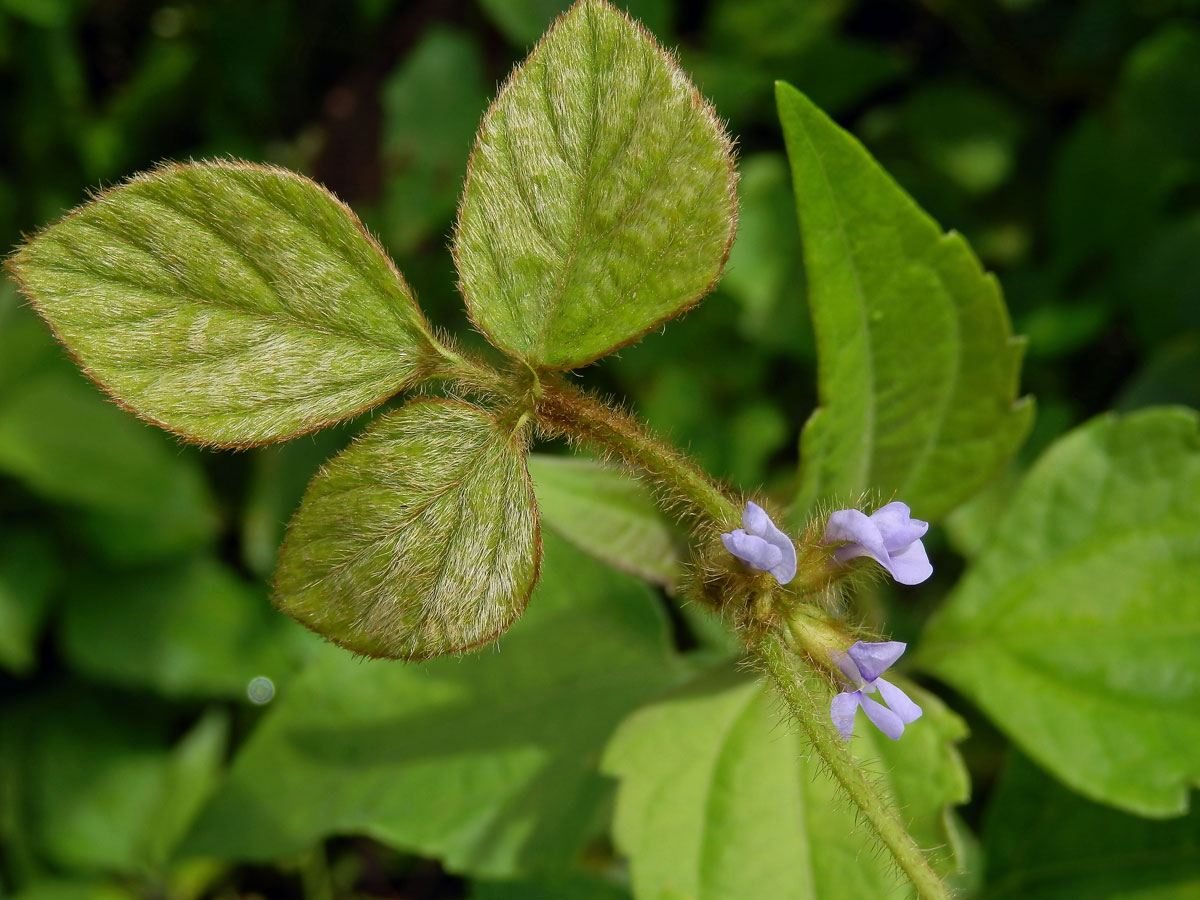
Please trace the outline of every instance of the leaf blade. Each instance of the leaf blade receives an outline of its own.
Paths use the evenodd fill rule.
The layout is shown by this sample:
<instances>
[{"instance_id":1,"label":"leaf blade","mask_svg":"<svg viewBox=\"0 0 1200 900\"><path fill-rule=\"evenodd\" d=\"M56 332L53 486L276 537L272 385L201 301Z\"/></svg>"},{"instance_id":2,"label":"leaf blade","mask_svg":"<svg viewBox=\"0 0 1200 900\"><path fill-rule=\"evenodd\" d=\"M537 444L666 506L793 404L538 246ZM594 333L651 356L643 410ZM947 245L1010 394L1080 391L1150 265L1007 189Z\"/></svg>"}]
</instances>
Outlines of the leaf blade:
<instances>
[{"instance_id":1,"label":"leaf blade","mask_svg":"<svg viewBox=\"0 0 1200 900\"><path fill-rule=\"evenodd\" d=\"M453 245L462 287L472 319L497 347L541 367L561 369L579 367L629 342L698 301L718 279L732 240L736 205L730 143L708 105L648 33L602 0L581 0L559 20L506 83L482 122L468 171Z\"/></svg>"},{"instance_id":2,"label":"leaf blade","mask_svg":"<svg viewBox=\"0 0 1200 900\"><path fill-rule=\"evenodd\" d=\"M632 476L616 468L588 459L531 454L529 464L542 522L585 552L615 567L669 588L674 584L680 573L679 535L659 509L650 491Z\"/></svg>"},{"instance_id":3,"label":"leaf blade","mask_svg":"<svg viewBox=\"0 0 1200 900\"><path fill-rule=\"evenodd\" d=\"M1192 747L1200 738L1199 691L1193 675L1200 607L1200 532L1194 512L1200 507L1200 449L1195 412L1170 408L1092 420L1058 441L1029 472L995 530L990 545L927 627L916 663L970 697L1030 756L1070 787L1091 798L1147 817L1177 815L1187 809L1189 787L1200 775Z\"/></svg>"},{"instance_id":4,"label":"leaf blade","mask_svg":"<svg viewBox=\"0 0 1200 900\"><path fill-rule=\"evenodd\" d=\"M424 399L382 418L315 477L289 529L275 576L278 606L303 624L346 648L371 656L416 659L471 649L497 637L522 613L536 581L541 554L536 508L525 461L525 449L486 412L461 402Z\"/></svg>"},{"instance_id":5,"label":"leaf blade","mask_svg":"<svg viewBox=\"0 0 1200 900\"><path fill-rule=\"evenodd\" d=\"M795 513L800 517L824 500L845 501L868 491L904 499L920 516L937 519L983 486L1015 451L1031 425L1032 405L1015 397L1022 343L1012 337L1006 310L994 277L985 274L965 241L955 233L946 234L899 188L854 138L840 129L792 86L777 82L777 101L792 169L819 359L819 404L803 431L801 485Z\"/></svg>"},{"instance_id":6,"label":"leaf blade","mask_svg":"<svg viewBox=\"0 0 1200 900\"><path fill-rule=\"evenodd\" d=\"M552 534L547 534L544 572L527 613L501 640L501 652L440 659L418 666L358 660L326 646L299 679L281 691L264 720L239 755L227 783L204 814L184 849L192 853L242 860L273 860L299 852L327 834L368 834L390 845L441 859L449 871L499 878L567 866L597 829L611 786L596 770L600 751L619 720L684 674L671 645L669 622L648 587L591 559Z\"/></svg>"},{"instance_id":7,"label":"leaf blade","mask_svg":"<svg viewBox=\"0 0 1200 900\"><path fill-rule=\"evenodd\" d=\"M636 895L650 897L717 897L744 900L769 896L781 900L838 900L870 896L905 896L903 878L873 850L873 844L795 732L781 720L773 697L761 684L722 667L704 674L668 697L636 713L624 722L607 748L603 768L620 779L614 832L618 846L629 856ZM952 744L966 733L962 723L933 696L914 690L927 714L900 742L885 741L861 725L852 745L857 755L873 760L884 773L883 787L898 799L916 839L926 846L953 845L938 863L947 873L958 867L947 805L966 800L967 776Z\"/></svg>"},{"instance_id":8,"label":"leaf blade","mask_svg":"<svg viewBox=\"0 0 1200 900\"><path fill-rule=\"evenodd\" d=\"M136 176L73 211L26 243L8 263L24 291L87 373L127 409L187 439L216 446L241 446L284 439L362 412L419 379L437 349L403 279L350 210L314 182L285 170L236 162L207 162L184 165L169 164Z\"/></svg>"}]
</instances>

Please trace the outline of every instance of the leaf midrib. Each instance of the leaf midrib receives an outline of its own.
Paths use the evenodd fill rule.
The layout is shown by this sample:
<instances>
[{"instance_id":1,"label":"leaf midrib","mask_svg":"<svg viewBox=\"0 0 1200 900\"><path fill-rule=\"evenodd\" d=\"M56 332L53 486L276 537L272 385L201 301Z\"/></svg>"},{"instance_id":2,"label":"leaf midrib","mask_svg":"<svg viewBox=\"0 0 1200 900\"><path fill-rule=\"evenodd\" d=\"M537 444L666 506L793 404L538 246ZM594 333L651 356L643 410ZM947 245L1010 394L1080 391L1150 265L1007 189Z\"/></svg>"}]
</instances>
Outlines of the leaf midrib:
<instances>
[{"instance_id":1,"label":"leaf midrib","mask_svg":"<svg viewBox=\"0 0 1200 900\"><path fill-rule=\"evenodd\" d=\"M226 237L193 219L197 227L231 249L255 275L262 287L279 301L279 313L272 313L253 306L243 306L218 297L201 297L188 290L180 278L155 254L133 236L120 231L98 217L80 214L79 218L65 223L94 228L150 258L158 270L169 274L181 289L169 292L129 277L120 277L111 272L100 273L85 266L71 265L63 261L40 259L35 266L48 271L87 278L101 284L115 284L163 300L168 307L182 299L197 306L215 308L237 316L264 322L277 327L290 328L328 337L334 337L385 350L392 354L407 355L404 349L368 335L303 318L288 304L282 302L282 298L267 278L241 249ZM62 235L56 230L47 233L45 237L53 240L74 256L78 253L72 242L65 241ZM178 213L174 206L159 202L163 206ZM152 197L145 197L152 202L158 202Z\"/></svg>"},{"instance_id":2,"label":"leaf midrib","mask_svg":"<svg viewBox=\"0 0 1200 900\"><path fill-rule=\"evenodd\" d=\"M869 485L875 442L876 420L876 377L869 326L869 314L856 258L852 252L845 221L822 154L806 124L797 115L796 119L821 176L826 194L829 198L837 228L837 235L843 247L855 285L855 294L866 350L865 362L870 389L867 393L868 403L866 432L869 437L868 449L859 467L863 472L859 480L860 485ZM828 409L831 398L827 396L828 378L819 378L823 407ZM823 489L818 489L818 497L824 493Z\"/></svg>"}]
</instances>

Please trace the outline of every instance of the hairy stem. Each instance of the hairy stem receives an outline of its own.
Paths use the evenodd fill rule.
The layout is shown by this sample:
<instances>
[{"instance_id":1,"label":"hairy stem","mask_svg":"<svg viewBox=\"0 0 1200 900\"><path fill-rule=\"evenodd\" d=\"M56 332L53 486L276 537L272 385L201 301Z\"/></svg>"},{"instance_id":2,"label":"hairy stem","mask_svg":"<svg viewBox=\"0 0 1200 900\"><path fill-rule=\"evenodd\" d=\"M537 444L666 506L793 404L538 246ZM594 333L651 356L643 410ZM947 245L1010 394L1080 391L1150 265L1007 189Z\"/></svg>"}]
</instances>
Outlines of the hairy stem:
<instances>
[{"instance_id":1,"label":"hairy stem","mask_svg":"<svg viewBox=\"0 0 1200 900\"><path fill-rule=\"evenodd\" d=\"M950 893L898 816L892 803L872 786L849 753L844 742L832 727L824 701L806 688L800 660L794 656L776 633L767 632L750 649L763 662L794 718L837 781L851 798L878 838L886 847L916 888L921 900L950 900Z\"/></svg>"},{"instance_id":2,"label":"hairy stem","mask_svg":"<svg viewBox=\"0 0 1200 900\"><path fill-rule=\"evenodd\" d=\"M527 395L540 425L550 432L589 443L645 472L659 489L684 502L695 516L723 531L736 526L741 516L740 505L701 469L669 445L655 437L639 421L599 398L557 379L543 381L531 369L532 382ZM748 649L766 667L798 725L877 835L915 886L921 900L950 900L949 892L899 818L891 801L870 784L829 722L828 708L804 683L812 672L789 648L778 631L770 628L753 630ZM457 355L446 375L463 386L495 389L498 373ZM761 597L770 615L771 597Z\"/></svg>"},{"instance_id":3,"label":"hairy stem","mask_svg":"<svg viewBox=\"0 0 1200 900\"><path fill-rule=\"evenodd\" d=\"M537 409L539 421L552 431L596 445L649 475L656 486L687 504L700 519L709 521L721 531L736 527L741 517L741 507L701 469L669 445L655 437L637 420L594 395L560 381L548 381L542 384Z\"/></svg>"}]
</instances>

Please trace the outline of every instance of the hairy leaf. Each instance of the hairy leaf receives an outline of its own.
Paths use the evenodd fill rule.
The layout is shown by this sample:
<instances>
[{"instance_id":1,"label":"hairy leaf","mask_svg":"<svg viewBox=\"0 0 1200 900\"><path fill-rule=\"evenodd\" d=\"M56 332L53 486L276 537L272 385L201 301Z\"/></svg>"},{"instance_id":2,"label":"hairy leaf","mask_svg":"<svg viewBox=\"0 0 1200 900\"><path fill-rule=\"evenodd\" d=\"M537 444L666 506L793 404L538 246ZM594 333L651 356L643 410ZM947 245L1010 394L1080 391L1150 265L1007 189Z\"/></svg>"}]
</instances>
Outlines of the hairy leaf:
<instances>
[{"instance_id":1,"label":"hairy leaf","mask_svg":"<svg viewBox=\"0 0 1200 900\"><path fill-rule=\"evenodd\" d=\"M1200 655L1200 443L1195 412L1157 408L1120 418L1101 417L1072 432L1052 446L1024 479L982 553L927 630L917 656L918 663L972 699L1030 756L1068 785L1087 796L1143 815L1168 816L1187 810L1189 787L1200 781L1200 686L1196 663Z\"/></svg>"},{"instance_id":2,"label":"hairy leaf","mask_svg":"<svg viewBox=\"0 0 1200 900\"><path fill-rule=\"evenodd\" d=\"M10 262L25 291L84 369L119 401L147 419L192 440L227 447L286 438L356 414L414 382L436 352L426 324L401 276L347 207L311 180L283 170L230 161L159 167L104 193L32 238Z\"/></svg>"},{"instance_id":3,"label":"hairy leaf","mask_svg":"<svg viewBox=\"0 0 1200 900\"><path fill-rule=\"evenodd\" d=\"M678 551L679 535L658 507L649 489L627 472L592 460L534 454L529 459L529 469L533 480L542 522L589 554L613 566L659 584L671 586L679 575L680 563Z\"/></svg>"},{"instance_id":4,"label":"hairy leaf","mask_svg":"<svg viewBox=\"0 0 1200 900\"><path fill-rule=\"evenodd\" d=\"M1188 816L1164 822L1135 817L1087 801L1044 774L1022 756L1014 753L1008 762L990 801L983 836L987 873L985 897L1000 900L1189 900L1200 895L1200 810L1193 810Z\"/></svg>"},{"instance_id":5,"label":"hairy leaf","mask_svg":"<svg viewBox=\"0 0 1200 900\"><path fill-rule=\"evenodd\" d=\"M961 235L944 233L879 166L862 146L789 85L778 83L777 99L792 170L819 361L819 407L806 424L802 438L801 486L795 514L802 517L824 499L843 503L865 491L905 500L919 517L938 518L972 495L1000 470L1022 441L1031 423L1032 404L1015 400L1022 344L1011 336L1008 315L995 279L985 273Z\"/></svg>"},{"instance_id":6,"label":"hairy leaf","mask_svg":"<svg viewBox=\"0 0 1200 900\"><path fill-rule=\"evenodd\" d=\"M486 412L460 402L430 400L414 402L374 423L363 437L338 456L314 479L289 529L275 578L279 606L307 626L348 649L371 656L414 659L467 650L496 638L522 613L537 577L540 547L536 509L523 446Z\"/></svg>"},{"instance_id":7,"label":"hairy leaf","mask_svg":"<svg viewBox=\"0 0 1200 900\"><path fill-rule=\"evenodd\" d=\"M603 768L620 778L615 827L617 844L630 858L636 896L649 898L721 898L725 900L833 900L906 896L903 878L877 851L837 788L790 725L782 721L774 699L761 683L723 667L701 677L667 699L637 712L622 725L607 749ZM966 733L962 723L933 696L912 688L926 715L896 743L880 736L861 718L851 748L876 773L879 785L897 801L916 840L926 847L945 846L940 867L947 873L958 868L956 836L948 805L966 800L968 781L953 743Z\"/></svg>"},{"instance_id":8,"label":"hairy leaf","mask_svg":"<svg viewBox=\"0 0 1200 900\"><path fill-rule=\"evenodd\" d=\"M712 111L671 59L642 28L602 0L581 0L559 20L502 89L483 121L469 167L455 238L455 251L464 294L473 319L496 346L537 366L565 369L583 365L630 341L699 300L719 276L732 239L736 207L730 142Z\"/></svg>"},{"instance_id":9,"label":"hairy leaf","mask_svg":"<svg viewBox=\"0 0 1200 900\"><path fill-rule=\"evenodd\" d=\"M682 666L671 648L670 626L648 587L595 561L548 532L544 573L528 613L500 640L499 651L435 660L420 666L361 660L325 647L302 677L285 689L235 761L229 781L202 818L186 849L226 859L272 860L301 852L328 834L365 833L394 846L441 859L451 871L508 878L526 871L564 867L601 828L611 786L596 770L601 749L619 720L681 677Z\"/></svg>"}]
</instances>

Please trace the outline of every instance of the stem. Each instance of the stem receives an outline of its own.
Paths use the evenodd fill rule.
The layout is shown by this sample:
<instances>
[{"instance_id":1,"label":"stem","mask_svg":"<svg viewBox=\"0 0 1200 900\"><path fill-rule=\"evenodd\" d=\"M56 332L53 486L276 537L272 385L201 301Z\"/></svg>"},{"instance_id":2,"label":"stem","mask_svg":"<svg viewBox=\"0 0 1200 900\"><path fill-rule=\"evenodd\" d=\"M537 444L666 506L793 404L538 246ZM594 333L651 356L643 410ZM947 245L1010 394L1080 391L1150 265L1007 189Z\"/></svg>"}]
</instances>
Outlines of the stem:
<instances>
[{"instance_id":1,"label":"stem","mask_svg":"<svg viewBox=\"0 0 1200 900\"><path fill-rule=\"evenodd\" d=\"M914 885L921 900L950 900L950 893L909 833L889 801L875 790L848 752L844 742L828 723L828 710L822 701L801 683L794 658L777 634L768 632L752 650L762 659L793 716L838 782L851 798L873 830Z\"/></svg>"},{"instance_id":2,"label":"stem","mask_svg":"<svg viewBox=\"0 0 1200 900\"><path fill-rule=\"evenodd\" d=\"M684 501L700 518L709 520L722 531L732 528L741 520L741 508L706 473L667 444L651 434L640 422L592 394L556 380L542 383L542 395L538 402L537 413L542 424L569 437L582 438L612 453L651 476L657 486Z\"/></svg>"},{"instance_id":3,"label":"stem","mask_svg":"<svg viewBox=\"0 0 1200 900\"><path fill-rule=\"evenodd\" d=\"M723 531L735 525L741 517L741 506L695 464L649 432L640 422L599 398L557 379L540 380L539 373L530 369L533 378L528 395L540 425L554 433L589 442L647 473L660 489L685 502L693 513ZM903 824L890 801L875 790L846 749L844 742L829 724L827 704L806 688L800 664L776 631L768 629L749 642L749 650L763 661L803 733L915 887L921 900L950 900L949 892ZM443 375L467 386L495 389L498 372L454 354ZM796 639L826 654L824 620L797 624ZM759 603L769 609L774 605L769 594L758 594Z\"/></svg>"}]
</instances>

